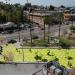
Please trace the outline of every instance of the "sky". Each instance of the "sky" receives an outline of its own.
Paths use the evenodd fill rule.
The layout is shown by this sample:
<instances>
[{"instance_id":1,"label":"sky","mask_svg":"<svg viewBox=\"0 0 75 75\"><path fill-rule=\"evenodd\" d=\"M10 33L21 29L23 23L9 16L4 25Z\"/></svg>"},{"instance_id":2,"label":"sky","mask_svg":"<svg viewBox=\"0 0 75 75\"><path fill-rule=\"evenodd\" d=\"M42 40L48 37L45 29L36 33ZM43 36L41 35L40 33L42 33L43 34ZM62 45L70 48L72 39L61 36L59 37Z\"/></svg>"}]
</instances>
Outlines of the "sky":
<instances>
[{"instance_id":1,"label":"sky","mask_svg":"<svg viewBox=\"0 0 75 75\"><path fill-rule=\"evenodd\" d=\"M29 2L33 5L42 5L46 6L51 5L58 6L62 5L69 6L75 6L75 0L28 0L28 3ZM14 4L15 3L19 3L23 5L27 2L27 0L10 0L10 3ZM5 0L0 0L1 1L5 2ZM7 0L8 2L9 4L9 0Z\"/></svg>"}]
</instances>

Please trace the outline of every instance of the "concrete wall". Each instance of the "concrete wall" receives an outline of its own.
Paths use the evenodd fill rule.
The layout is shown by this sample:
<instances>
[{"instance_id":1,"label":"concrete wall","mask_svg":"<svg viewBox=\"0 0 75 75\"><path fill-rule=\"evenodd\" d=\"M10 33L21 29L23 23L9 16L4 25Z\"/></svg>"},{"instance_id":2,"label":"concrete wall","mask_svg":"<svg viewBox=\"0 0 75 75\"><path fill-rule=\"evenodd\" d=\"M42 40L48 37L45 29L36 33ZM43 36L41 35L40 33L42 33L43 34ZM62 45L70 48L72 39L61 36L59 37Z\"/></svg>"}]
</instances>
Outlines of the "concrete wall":
<instances>
[{"instance_id":1,"label":"concrete wall","mask_svg":"<svg viewBox=\"0 0 75 75\"><path fill-rule=\"evenodd\" d=\"M29 64L25 63L19 63L15 64L0 64L0 75L31 75L41 69L44 64L45 63L36 64L38 63L27 63ZM37 75L43 75L42 72L42 71L36 74Z\"/></svg>"}]
</instances>

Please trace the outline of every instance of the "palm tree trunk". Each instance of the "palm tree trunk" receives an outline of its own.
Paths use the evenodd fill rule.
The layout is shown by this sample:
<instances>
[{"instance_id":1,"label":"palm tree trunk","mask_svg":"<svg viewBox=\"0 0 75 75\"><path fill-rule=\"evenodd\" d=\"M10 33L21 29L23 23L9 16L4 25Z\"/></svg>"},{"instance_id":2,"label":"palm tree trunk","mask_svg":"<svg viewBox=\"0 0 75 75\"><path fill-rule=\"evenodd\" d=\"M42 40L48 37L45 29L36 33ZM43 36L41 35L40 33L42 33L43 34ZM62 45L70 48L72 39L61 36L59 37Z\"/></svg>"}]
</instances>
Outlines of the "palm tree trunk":
<instances>
[{"instance_id":1,"label":"palm tree trunk","mask_svg":"<svg viewBox=\"0 0 75 75\"><path fill-rule=\"evenodd\" d=\"M45 40L45 22L44 24L44 42Z\"/></svg>"},{"instance_id":2,"label":"palm tree trunk","mask_svg":"<svg viewBox=\"0 0 75 75\"><path fill-rule=\"evenodd\" d=\"M31 47L32 45L32 34L31 27L31 23L30 26L30 37ZM30 14L29 16L29 23L30 21Z\"/></svg>"},{"instance_id":3,"label":"palm tree trunk","mask_svg":"<svg viewBox=\"0 0 75 75\"><path fill-rule=\"evenodd\" d=\"M73 26L73 16L71 17L72 19L72 28ZM71 14L73 15L72 11Z\"/></svg>"},{"instance_id":4,"label":"palm tree trunk","mask_svg":"<svg viewBox=\"0 0 75 75\"><path fill-rule=\"evenodd\" d=\"M73 26L73 19L72 21L72 28Z\"/></svg>"},{"instance_id":5,"label":"palm tree trunk","mask_svg":"<svg viewBox=\"0 0 75 75\"><path fill-rule=\"evenodd\" d=\"M48 25L48 44L50 44L50 39L49 41L50 37L50 25Z\"/></svg>"},{"instance_id":6,"label":"palm tree trunk","mask_svg":"<svg viewBox=\"0 0 75 75\"><path fill-rule=\"evenodd\" d=\"M24 61L24 55L23 44L23 38L24 40L23 35L23 29L22 32L22 47L23 59L23 63ZM24 23L23 12L23 8L21 11L22 15L21 16L22 21L21 19L23 25Z\"/></svg>"},{"instance_id":7,"label":"palm tree trunk","mask_svg":"<svg viewBox=\"0 0 75 75\"><path fill-rule=\"evenodd\" d=\"M59 23L59 50L60 48L60 27L61 27Z\"/></svg>"},{"instance_id":8,"label":"palm tree trunk","mask_svg":"<svg viewBox=\"0 0 75 75\"><path fill-rule=\"evenodd\" d=\"M22 43L22 47L23 59L23 63L24 61L24 54L23 45ZM22 42L23 42L23 41L22 40Z\"/></svg>"},{"instance_id":9,"label":"palm tree trunk","mask_svg":"<svg viewBox=\"0 0 75 75\"><path fill-rule=\"evenodd\" d=\"M18 33L19 39L19 43L20 41L20 30L19 26L18 21L17 21Z\"/></svg>"}]
</instances>

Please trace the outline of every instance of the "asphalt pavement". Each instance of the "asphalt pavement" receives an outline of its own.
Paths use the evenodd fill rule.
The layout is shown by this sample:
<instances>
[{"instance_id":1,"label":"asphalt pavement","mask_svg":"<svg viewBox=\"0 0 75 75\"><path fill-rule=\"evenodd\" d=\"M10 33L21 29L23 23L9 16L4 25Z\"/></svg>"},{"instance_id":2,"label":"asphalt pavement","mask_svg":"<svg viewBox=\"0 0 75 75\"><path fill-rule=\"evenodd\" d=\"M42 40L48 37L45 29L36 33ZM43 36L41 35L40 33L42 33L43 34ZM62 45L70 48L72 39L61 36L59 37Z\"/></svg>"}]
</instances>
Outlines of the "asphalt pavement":
<instances>
[{"instance_id":1,"label":"asphalt pavement","mask_svg":"<svg viewBox=\"0 0 75 75\"><path fill-rule=\"evenodd\" d=\"M25 38L30 39L30 30L28 29L26 30L22 30L19 32L15 32L11 34L0 34L0 36L3 38L0 38L0 42L1 40L0 44L4 43L2 44L4 44L8 42L9 40L14 39L17 41L19 41L19 36L22 40L23 39ZM40 28L38 26L33 28L35 29L33 30L32 31L32 35L36 35L39 36L40 39L43 39L44 34L44 30L40 30L42 29ZM50 26L50 35L53 36L58 36L59 34L59 25L52 25L54 26ZM69 31L69 29L71 25L72 24L66 25L62 24L61 26L60 24L60 34L62 35L63 34L65 30ZM46 24L46 35L48 32L48 26Z\"/></svg>"}]
</instances>

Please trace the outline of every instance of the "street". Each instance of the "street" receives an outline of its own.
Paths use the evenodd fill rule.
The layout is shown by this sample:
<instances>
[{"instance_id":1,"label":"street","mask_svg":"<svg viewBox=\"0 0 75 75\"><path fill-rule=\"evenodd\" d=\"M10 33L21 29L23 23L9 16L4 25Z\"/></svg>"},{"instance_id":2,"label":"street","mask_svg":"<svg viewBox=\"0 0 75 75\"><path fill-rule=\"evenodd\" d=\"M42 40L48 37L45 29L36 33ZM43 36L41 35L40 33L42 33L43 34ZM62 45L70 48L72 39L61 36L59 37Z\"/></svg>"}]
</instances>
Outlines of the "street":
<instances>
[{"instance_id":1,"label":"street","mask_svg":"<svg viewBox=\"0 0 75 75\"><path fill-rule=\"evenodd\" d=\"M3 38L0 38L0 40L3 40L3 44L7 43L9 40L14 39L17 41L19 41L19 36L21 40L25 38L29 40L30 38L30 30L29 29L25 30L25 29L18 32L15 32L11 34L0 34L0 36ZM39 37L39 39L43 39L44 34L44 30L40 30L42 29L40 28L38 26L33 28L35 29L31 31L33 36L34 35L35 35ZM57 36L55 37L59 36L59 25L52 25L54 26L50 26L50 35L53 36ZM62 24L61 26L60 24L60 35L62 35L66 29L67 32L68 31L71 25L72 24L66 25ZM48 26L46 24L45 32L46 30L46 36L48 32ZM2 44L1 42L0 44Z\"/></svg>"}]
</instances>

